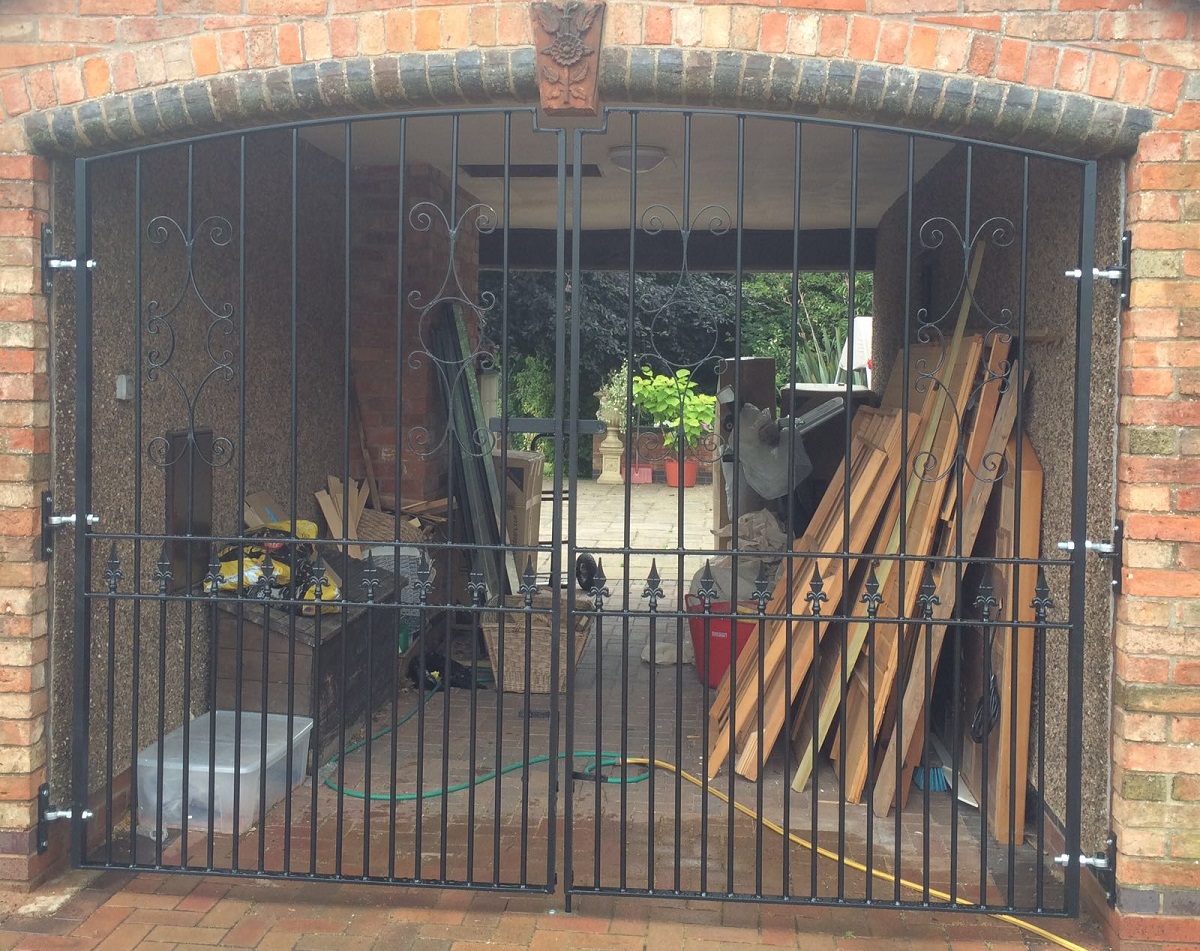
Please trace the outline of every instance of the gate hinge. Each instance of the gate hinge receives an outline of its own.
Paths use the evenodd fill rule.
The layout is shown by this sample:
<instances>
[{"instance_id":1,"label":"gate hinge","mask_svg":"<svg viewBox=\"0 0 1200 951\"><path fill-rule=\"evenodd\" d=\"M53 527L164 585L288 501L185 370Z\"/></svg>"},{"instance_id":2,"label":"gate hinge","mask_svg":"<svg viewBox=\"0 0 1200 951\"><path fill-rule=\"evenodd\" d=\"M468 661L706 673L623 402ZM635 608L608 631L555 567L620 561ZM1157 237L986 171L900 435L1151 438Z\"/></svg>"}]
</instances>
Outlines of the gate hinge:
<instances>
[{"instance_id":1,"label":"gate hinge","mask_svg":"<svg viewBox=\"0 0 1200 951\"><path fill-rule=\"evenodd\" d=\"M1130 301L1131 258L1131 232L1126 231L1122 234L1120 252L1121 256L1120 261L1105 268L1092 268L1093 280L1106 279L1118 287L1120 305L1123 310L1128 308ZM1083 276L1082 270L1077 268L1065 272L1065 276L1079 281Z\"/></svg>"},{"instance_id":2,"label":"gate hinge","mask_svg":"<svg viewBox=\"0 0 1200 951\"><path fill-rule=\"evenodd\" d=\"M1121 590L1122 555L1123 545L1123 524L1122 520L1116 520L1112 528L1113 538L1111 542L1102 542L1090 540L1085 540L1084 545L1085 551L1095 553L1101 558L1110 562L1112 573L1112 584L1113 593L1119 595ZM1075 550L1074 541L1059 541L1056 546L1059 550L1071 552Z\"/></svg>"},{"instance_id":3,"label":"gate hinge","mask_svg":"<svg viewBox=\"0 0 1200 951\"><path fill-rule=\"evenodd\" d=\"M77 518L76 514L58 514L54 512L53 495L49 490L42 493L41 502L41 556L44 561L53 554L53 532L56 528L75 525ZM93 526L99 523L99 516L92 514L87 514L86 519L87 526Z\"/></svg>"},{"instance_id":4,"label":"gate hinge","mask_svg":"<svg viewBox=\"0 0 1200 951\"><path fill-rule=\"evenodd\" d=\"M50 788L48 784L43 784L39 787L38 795L37 853L42 855L49 847L49 823L65 819L71 819L76 817L76 806L61 808L51 804L50 799ZM78 819L87 820L93 817L92 811L85 808L78 808Z\"/></svg>"},{"instance_id":5,"label":"gate hinge","mask_svg":"<svg viewBox=\"0 0 1200 951\"><path fill-rule=\"evenodd\" d=\"M41 262L42 290L43 294L48 294L52 291L56 270L76 270L80 261L76 258L64 258L57 255L54 249L54 235L53 228L47 224L43 224L41 234ZM96 266L96 260L88 259L85 264L86 269L93 270Z\"/></svg>"},{"instance_id":6,"label":"gate hinge","mask_svg":"<svg viewBox=\"0 0 1200 951\"><path fill-rule=\"evenodd\" d=\"M1079 861L1081 868L1091 868L1097 880L1104 889L1110 907L1114 907L1116 898L1115 874L1116 856L1116 834L1110 833L1106 840L1104 851L1092 855L1080 854ZM1070 856L1064 853L1054 857L1054 863L1064 867L1069 864Z\"/></svg>"}]
</instances>

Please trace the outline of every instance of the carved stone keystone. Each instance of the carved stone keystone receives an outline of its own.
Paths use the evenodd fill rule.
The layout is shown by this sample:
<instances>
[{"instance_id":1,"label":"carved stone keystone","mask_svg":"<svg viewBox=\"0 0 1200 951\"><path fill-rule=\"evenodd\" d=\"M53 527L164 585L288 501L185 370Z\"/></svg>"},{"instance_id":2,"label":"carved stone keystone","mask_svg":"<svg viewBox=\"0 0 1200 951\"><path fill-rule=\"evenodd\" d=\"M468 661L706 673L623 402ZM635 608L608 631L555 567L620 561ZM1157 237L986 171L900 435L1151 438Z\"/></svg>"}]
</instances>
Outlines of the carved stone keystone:
<instances>
[{"instance_id":1,"label":"carved stone keystone","mask_svg":"<svg viewBox=\"0 0 1200 951\"><path fill-rule=\"evenodd\" d=\"M541 106L548 115L567 116L596 116L599 108L597 91L598 65L605 3L601 2L583 2L579 0L566 0L562 3L536 2L530 7L534 42L537 53L537 66Z\"/></svg>"}]
</instances>

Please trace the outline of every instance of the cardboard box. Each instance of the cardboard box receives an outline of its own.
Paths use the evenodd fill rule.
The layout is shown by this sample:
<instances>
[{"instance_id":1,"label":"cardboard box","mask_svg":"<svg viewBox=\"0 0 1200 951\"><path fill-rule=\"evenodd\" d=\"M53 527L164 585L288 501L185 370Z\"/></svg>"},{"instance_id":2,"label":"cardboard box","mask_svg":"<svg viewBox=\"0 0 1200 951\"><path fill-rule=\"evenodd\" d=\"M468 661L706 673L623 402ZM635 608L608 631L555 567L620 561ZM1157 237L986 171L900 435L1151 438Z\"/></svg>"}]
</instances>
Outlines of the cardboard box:
<instances>
[{"instance_id":1,"label":"cardboard box","mask_svg":"<svg viewBox=\"0 0 1200 951\"><path fill-rule=\"evenodd\" d=\"M504 481L507 501L506 526L509 545L534 547L539 543L541 503L544 480L545 457L539 452L508 450L507 455L507 469ZM494 449L493 456L498 469L501 464L501 452ZM524 558L517 561L523 564Z\"/></svg>"}]
</instances>

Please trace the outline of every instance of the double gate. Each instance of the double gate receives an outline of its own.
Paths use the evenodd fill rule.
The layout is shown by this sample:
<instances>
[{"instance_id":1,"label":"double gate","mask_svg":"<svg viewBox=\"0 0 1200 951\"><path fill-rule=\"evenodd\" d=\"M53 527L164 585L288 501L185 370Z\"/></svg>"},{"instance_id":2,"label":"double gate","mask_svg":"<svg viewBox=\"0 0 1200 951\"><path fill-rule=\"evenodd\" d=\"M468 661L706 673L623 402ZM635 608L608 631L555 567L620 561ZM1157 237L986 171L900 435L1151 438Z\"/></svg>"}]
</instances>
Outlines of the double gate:
<instances>
[{"instance_id":1,"label":"double gate","mask_svg":"<svg viewBox=\"0 0 1200 951\"><path fill-rule=\"evenodd\" d=\"M957 139L813 119L698 110L609 108L597 123L544 129L534 111L515 108L318 121L168 144L76 162L75 239L79 270L74 348L58 337L55 375L75 406L59 416L60 440L73 429L75 510L100 516L54 557L74 582L73 682L56 681L53 720L70 733L72 797L92 814L73 823L74 861L83 866L480 888L1075 913L1080 867L1053 865L1055 824L1071 857L1079 855L1086 465L1092 285L1061 276L1093 265L1096 165ZM686 481L688 462L702 473L696 488L659 485L669 467Z\"/></svg>"}]
</instances>

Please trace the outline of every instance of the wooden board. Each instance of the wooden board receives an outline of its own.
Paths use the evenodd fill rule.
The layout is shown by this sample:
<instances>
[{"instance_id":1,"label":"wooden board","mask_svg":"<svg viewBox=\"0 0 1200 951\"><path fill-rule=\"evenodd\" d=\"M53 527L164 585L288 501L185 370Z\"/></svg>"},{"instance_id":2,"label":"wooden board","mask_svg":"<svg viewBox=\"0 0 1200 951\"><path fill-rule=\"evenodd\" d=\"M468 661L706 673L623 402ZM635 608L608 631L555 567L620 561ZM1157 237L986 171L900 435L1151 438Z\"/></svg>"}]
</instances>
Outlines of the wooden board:
<instances>
[{"instance_id":1,"label":"wooden board","mask_svg":"<svg viewBox=\"0 0 1200 951\"><path fill-rule=\"evenodd\" d=\"M919 749L914 758L913 743L920 745L923 734L923 720L927 689L924 663L912 664L907 684L901 686L903 693L899 720L888 731L889 739L878 762L885 764L894 760L896 744L901 743L900 749L907 751L904 760L908 779L920 756ZM925 657L925 639L928 634L933 661L930 676L935 675L938 657L947 626L943 621L953 615L956 597L956 573L953 565L943 562L935 574L935 592L940 602L934 608L936 618L944 623L914 625L913 657ZM955 522L961 521L961 552L969 554L973 551L985 511L994 483L986 479L972 479L966 503L960 510ZM1015 422L1018 394L1024 386L1010 383L1000 398L999 406L984 447L983 458L998 458L1006 446ZM895 792L895 783L880 782L875 784L873 807L877 815L886 815L891 806ZM958 524L950 524L943 533L936 555L944 558L956 553L960 531ZM901 782L902 805L907 798L908 782ZM897 724L903 727L904 737L897 737Z\"/></svg>"},{"instance_id":2,"label":"wooden board","mask_svg":"<svg viewBox=\"0 0 1200 951\"><path fill-rule=\"evenodd\" d=\"M826 600L822 616L806 621L776 617L765 626L765 648L762 655L763 679L760 684L757 642L753 652L742 651L730 710L729 672L723 680L726 709L714 705L715 741L709 757L710 776L715 774L729 752L731 734L736 733L736 771L746 778L757 779L760 755L765 760L783 728L789 708L801 688L813 657L814 641L818 642L841 595L845 579L852 573L887 497L887 489L899 474L902 419L899 411L862 409L855 416L848 466L841 466L812 520L813 526L796 544L795 550L813 552L779 580L769 611L773 614L812 615L807 596L813 573L821 579ZM858 516L850 521L850 538L844 538L844 506L848 492L850 510ZM789 630L812 626L812 636L790 637ZM843 552L856 557L841 558Z\"/></svg>"},{"instance_id":3,"label":"wooden board","mask_svg":"<svg viewBox=\"0 0 1200 951\"><path fill-rule=\"evenodd\" d=\"M870 750L881 725L899 669L902 632L898 626L875 624L873 651L863 650L871 625L866 619L867 605L858 596L848 609L860 620L849 628L845 669L839 653L823 664L818 739L801 732L797 746L797 769L792 788L803 789L811 771L816 748L823 743L842 699L841 680L847 667L853 672L848 685L844 720L847 725L846 746L847 756L843 792L849 802L858 802L867 778ZM960 437L957 425L962 410L947 411L946 402L951 399L955 408L964 406L977 374L982 345L981 337L972 336L960 341L953 359L946 357L936 386L910 371L910 403L919 386L926 391L922 420L910 430L910 438L922 448L915 454L909 451L909 472L904 489L906 554L918 556L931 550L942 496L950 477L929 480L916 470L925 459L932 459L944 470ZM910 616L919 590L919 575L907 571L901 591L901 574L895 560L882 560L875 572L883 599L880 614L902 617ZM884 517L878 553L892 556L900 552L900 512L903 494L896 492ZM936 366L925 347L910 349L910 361ZM889 397L905 403L901 387L889 390Z\"/></svg>"},{"instance_id":4,"label":"wooden board","mask_svg":"<svg viewBox=\"0 0 1200 951\"><path fill-rule=\"evenodd\" d=\"M899 412L862 409L852 423L851 451L837 471L810 523L808 531L794 543L793 550L799 552L837 551L841 547L844 524L841 508L847 483L852 487L852 496L860 494L877 480L888 458L888 448L901 429ZM741 652L736 666L737 684L732 683L733 670L727 671L719 686L710 713L712 739L708 764L710 775L715 776L730 752L731 739L730 718L738 727L750 721L750 716L758 707L758 656L762 648L764 671L772 671L781 663L789 630L796 624L780 617L763 627L765 649L760 644L757 626ZM768 615L805 613L808 584L814 572L821 576L821 567L813 557L785 561L784 571L767 606ZM798 679L793 686L799 690Z\"/></svg>"},{"instance_id":5,"label":"wooden board","mask_svg":"<svg viewBox=\"0 0 1200 951\"><path fill-rule=\"evenodd\" d=\"M978 672L966 694L966 715L963 719L961 777L978 802L986 807L992 833L999 844L1008 844L1010 827L1014 832L1014 844L1022 845L1025 820L1025 791L1028 775L1028 759L1035 632L1030 627L999 627L985 634L988 653L982 640L971 655L964 652L963 669ZM1033 624L1036 616L1032 605L1039 570L1033 562L1039 557L1043 493L1043 471L1028 436L1024 434L1019 470L1017 458L1017 437L1014 433L1005 451L1006 470L1001 485L999 511L993 554L997 559L1018 558L1025 562L1014 569L1012 563L991 565L992 594L999 602L992 616L1001 623ZM999 718L986 740L986 765L984 744L976 744L971 736L971 719L977 699L986 694L989 675L994 675L1000 702ZM1015 530L1019 523L1019 552ZM1020 508L1016 496L1020 482Z\"/></svg>"}]
</instances>

